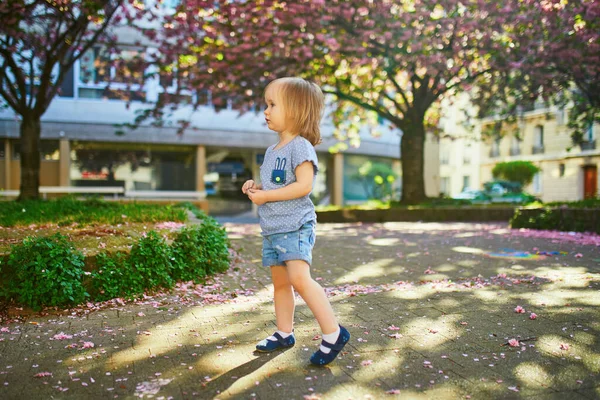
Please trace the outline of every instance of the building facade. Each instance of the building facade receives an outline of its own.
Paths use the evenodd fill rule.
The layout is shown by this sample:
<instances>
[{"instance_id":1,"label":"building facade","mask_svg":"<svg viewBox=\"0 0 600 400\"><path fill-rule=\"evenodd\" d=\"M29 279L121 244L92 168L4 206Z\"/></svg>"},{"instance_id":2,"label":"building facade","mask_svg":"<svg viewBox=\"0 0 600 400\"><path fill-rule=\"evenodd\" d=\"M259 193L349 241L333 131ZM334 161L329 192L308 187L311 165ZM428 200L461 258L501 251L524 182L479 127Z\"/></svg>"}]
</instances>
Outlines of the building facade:
<instances>
[{"instance_id":1,"label":"building facade","mask_svg":"<svg viewBox=\"0 0 600 400\"><path fill-rule=\"evenodd\" d=\"M482 139L481 150L481 168L480 172L482 183L492 179L492 169L496 163L512 161L531 161L541 169L529 186L523 189L539 197L543 202L562 201L575 201L600 196L598 170L600 163L600 149L597 144L599 125L590 126L581 145L573 145L570 130L567 126L568 110L538 107L529 111L525 111L517 123L507 127L500 135ZM480 121L482 133L496 122L493 118Z\"/></svg>"},{"instance_id":2,"label":"building facade","mask_svg":"<svg viewBox=\"0 0 600 400\"><path fill-rule=\"evenodd\" d=\"M440 195L446 197L452 197L467 189L477 189L481 186L480 177L480 143L477 126L470 126L468 115L473 113L466 95L461 95L451 104L447 101L442 103L443 116L440 121L441 132L439 142L439 155Z\"/></svg>"},{"instance_id":3,"label":"building facade","mask_svg":"<svg viewBox=\"0 0 600 400\"><path fill-rule=\"evenodd\" d=\"M164 127L147 123L134 130L121 129L118 125L132 123L140 112L153 105L165 91L176 92L176 82L161 82L157 79L146 81L144 87L128 86L121 75L129 72L109 67L100 48L93 48L76 63L63 82L60 92L42 117L40 186L121 186L127 190L148 191L190 191L205 192L209 199L233 200L226 207L234 207L235 202L249 203L239 190L246 179L259 177L259 169L266 148L277 141L277 134L267 129L262 112L241 114L228 108L217 113L209 104L210 94L181 91L180 95L190 99L190 104L195 104L198 98L206 98L206 105L195 110L190 106L183 105L172 113ZM364 190L364 184L355 179L355 171L367 161L385 164L401 175L400 133L381 127L379 137L372 136L366 128L361 133L361 145L337 153L329 151L337 144L331 120L325 117L322 126L323 143L316 147L319 158L320 172L313 194L315 203L342 205L348 202L361 202L367 200L369 192ZM0 190L18 190L20 183L19 117L9 109L0 109ZM120 26L118 34L122 47L121 58L126 59L152 51L152 45L132 29ZM425 168L426 193L431 196L437 195L439 185L436 141L429 138L426 145ZM191 127L179 136L176 125L179 120L189 121ZM129 91L134 100L128 105L121 99L124 91ZM400 175L395 184L397 194L402 184ZM171 8L176 2L165 2Z\"/></svg>"}]
</instances>

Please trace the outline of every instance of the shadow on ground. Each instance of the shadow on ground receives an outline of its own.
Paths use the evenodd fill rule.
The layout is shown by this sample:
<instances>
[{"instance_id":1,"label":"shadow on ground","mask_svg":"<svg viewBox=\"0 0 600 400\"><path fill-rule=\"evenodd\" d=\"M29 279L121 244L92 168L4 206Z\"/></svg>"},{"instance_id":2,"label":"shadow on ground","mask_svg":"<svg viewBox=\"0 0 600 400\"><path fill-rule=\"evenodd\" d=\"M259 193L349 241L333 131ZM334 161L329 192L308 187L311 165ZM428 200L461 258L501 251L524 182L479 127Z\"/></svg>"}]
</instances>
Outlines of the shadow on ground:
<instances>
[{"instance_id":1,"label":"shadow on ground","mask_svg":"<svg viewBox=\"0 0 600 400\"><path fill-rule=\"evenodd\" d=\"M260 267L260 239L256 225L226 225L239 256L215 294L224 297L211 305L190 286L189 291L163 299L124 305L82 315L33 317L21 323L2 324L0 335L0 396L6 398L102 398L303 399L426 398L489 398L600 399L600 253L598 247L573 242L521 236L499 225L390 223L386 224L320 224L312 274L327 290L340 320L353 335L344 355L328 368L315 368L307 360L318 344L319 329L306 306L299 300L296 318L297 346L283 353L254 354L254 344L275 329L268 272ZM52 338L62 332L73 337L61 340ZM241 288L247 295L225 295ZM526 312L515 312L518 305Z\"/></svg>"}]
</instances>

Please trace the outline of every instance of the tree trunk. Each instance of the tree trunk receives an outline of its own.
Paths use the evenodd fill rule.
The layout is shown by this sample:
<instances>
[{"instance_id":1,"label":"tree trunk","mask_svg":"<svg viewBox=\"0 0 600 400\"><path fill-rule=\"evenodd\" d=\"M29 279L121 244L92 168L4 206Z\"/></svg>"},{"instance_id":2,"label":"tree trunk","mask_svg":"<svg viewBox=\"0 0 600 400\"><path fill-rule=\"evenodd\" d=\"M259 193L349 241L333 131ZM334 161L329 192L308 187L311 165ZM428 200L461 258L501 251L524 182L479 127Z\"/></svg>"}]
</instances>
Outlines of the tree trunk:
<instances>
[{"instance_id":1,"label":"tree trunk","mask_svg":"<svg viewBox=\"0 0 600 400\"><path fill-rule=\"evenodd\" d=\"M424 157L425 131L422 119L416 122L413 122L404 129L400 144L401 148L402 186L402 203L410 205L417 204L426 201L424 175Z\"/></svg>"},{"instance_id":2,"label":"tree trunk","mask_svg":"<svg viewBox=\"0 0 600 400\"><path fill-rule=\"evenodd\" d=\"M40 146L41 122L39 117L29 116L23 116L20 128L20 162L21 170L20 193L19 200L34 199L39 199L40 171Z\"/></svg>"}]
</instances>

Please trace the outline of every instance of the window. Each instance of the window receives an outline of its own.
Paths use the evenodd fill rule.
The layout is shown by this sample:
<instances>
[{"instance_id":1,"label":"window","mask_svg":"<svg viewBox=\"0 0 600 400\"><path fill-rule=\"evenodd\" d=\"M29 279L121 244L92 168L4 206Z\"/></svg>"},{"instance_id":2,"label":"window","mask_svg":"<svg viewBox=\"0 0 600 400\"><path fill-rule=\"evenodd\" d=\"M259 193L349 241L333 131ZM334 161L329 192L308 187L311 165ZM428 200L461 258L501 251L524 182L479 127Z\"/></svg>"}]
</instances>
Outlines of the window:
<instances>
[{"instance_id":1,"label":"window","mask_svg":"<svg viewBox=\"0 0 600 400\"><path fill-rule=\"evenodd\" d=\"M534 132L534 145L536 146L540 146L540 147L544 145L544 130L543 126L539 125L535 127Z\"/></svg>"},{"instance_id":2,"label":"window","mask_svg":"<svg viewBox=\"0 0 600 400\"><path fill-rule=\"evenodd\" d=\"M500 154L500 143L501 139L500 137L496 137L492 143L490 151L490 157L498 157Z\"/></svg>"},{"instance_id":3,"label":"window","mask_svg":"<svg viewBox=\"0 0 600 400\"><path fill-rule=\"evenodd\" d=\"M60 159L59 142L58 140L42 140L40 143L40 154L41 160L51 161L51 160L55 161ZM20 159L21 150L20 143L15 141L12 148L12 156L14 160Z\"/></svg>"},{"instance_id":4,"label":"window","mask_svg":"<svg viewBox=\"0 0 600 400\"><path fill-rule=\"evenodd\" d=\"M471 158L472 147L470 143L466 145L465 149L464 147L463 160L463 164L467 165L471 164L472 159Z\"/></svg>"},{"instance_id":5,"label":"window","mask_svg":"<svg viewBox=\"0 0 600 400\"><path fill-rule=\"evenodd\" d=\"M108 53L99 48L94 48L88 50L81 58L79 63L80 65L80 71L79 78L81 83L88 84L107 83L110 79L110 61Z\"/></svg>"},{"instance_id":6,"label":"window","mask_svg":"<svg viewBox=\"0 0 600 400\"><path fill-rule=\"evenodd\" d=\"M538 194L542 192L542 177L541 173L537 173L534 177L533 182L533 192L537 194Z\"/></svg>"},{"instance_id":7,"label":"window","mask_svg":"<svg viewBox=\"0 0 600 400\"><path fill-rule=\"evenodd\" d=\"M534 141L532 150L532 154L539 154L544 152L544 130L543 126L539 125L534 128Z\"/></svg>"},{"instance_id":8,"label":"window","mask_svg":"<svg viewBox=\"0 0 600 400\"><path fill-rule=\"evenodd\" d=\"M137 49L123 49L119 56L112 60L110 55L105 49L94 48L87 51L79 61L79 78L77 95L81 98L94 99L113 99L141 101L145 100L145 94L141 85L144 72L142 69L145 55L144 51Z\"/></svg>"},{"instance_id":9,"label":"window","mask_svg":"<svg viewBox=\"0 0 600 400\"><path fill-rule=\"evenodd\" d=\"M441 165L448 165L450 160L450 154L448 150L446 149L445 149L440 152L440 161Z\"/></svg>"},{"instance_id":10,"label":"window","mask_svg":"<svg viewBox=\"0 0 600 400\"><path fill-rule=\"evenodd\" d=\"M517 136L512 136L511 140L510 155L512 156L519 155L520 153L520 144L521 142Z\"/></svg>"},{"instance_id":11,"label":"window","mask_svg":"<svg viewBox=\"0 0 600 400\"><path fill-rule=\"evenodd\" d=\"M590 124L589 128L586 130L584 138L585 141L591 142L595 139L595 135L594 124Z\"/></svg>"},{"instance_id":12,"label":"window","mask_svg":"<svg viewBox=\"0 0 600 400\"><path fill-rule=\"evenodd\" d=\"M469 188L470 188L470 176L463 176L463 187L462 189L463 191Z\"/></svg>"}]
</instances>

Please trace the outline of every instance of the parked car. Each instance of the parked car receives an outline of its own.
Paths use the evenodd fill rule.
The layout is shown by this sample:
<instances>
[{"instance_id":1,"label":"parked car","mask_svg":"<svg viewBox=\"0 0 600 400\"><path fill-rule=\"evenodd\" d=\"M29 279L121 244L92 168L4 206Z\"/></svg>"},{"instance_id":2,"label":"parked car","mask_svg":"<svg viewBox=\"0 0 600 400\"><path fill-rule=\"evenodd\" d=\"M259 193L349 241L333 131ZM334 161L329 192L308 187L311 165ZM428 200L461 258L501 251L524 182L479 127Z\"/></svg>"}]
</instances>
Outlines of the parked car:
<instances>
[{"instance_id":1,"label":"parked car","mask_svg":"<svg viewBox=\"0 0 600 400\"><path fill-rule=\"evenodd\" d=\"M484 191L470 188L466 188L459 194L453 197L453 199L462 200L468 200L474 203L486 203L491 201L491 197L487 194Z\"/></svg>"},{"instance_id":2,"label":"parked car","mask_svg":"<svg viewBox=\"0 0 600 400\"><path fill-rule=\"evenodd\" d=\"M532 195L522 191L522 185L517 182L503 181L499 180L484 183L484 192L490 199L491 203L517 203L522 204L536 201L540 201L540 199Z\"/></svg>"}]
</instances>

